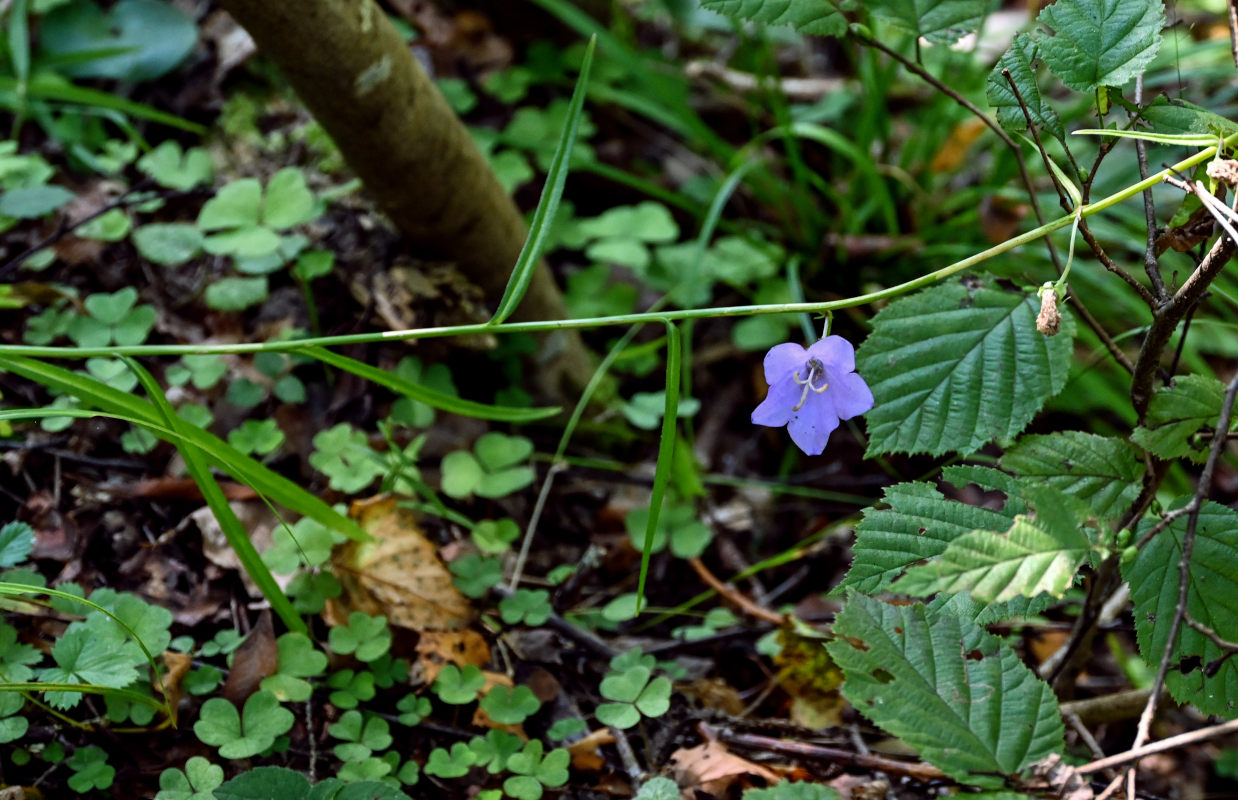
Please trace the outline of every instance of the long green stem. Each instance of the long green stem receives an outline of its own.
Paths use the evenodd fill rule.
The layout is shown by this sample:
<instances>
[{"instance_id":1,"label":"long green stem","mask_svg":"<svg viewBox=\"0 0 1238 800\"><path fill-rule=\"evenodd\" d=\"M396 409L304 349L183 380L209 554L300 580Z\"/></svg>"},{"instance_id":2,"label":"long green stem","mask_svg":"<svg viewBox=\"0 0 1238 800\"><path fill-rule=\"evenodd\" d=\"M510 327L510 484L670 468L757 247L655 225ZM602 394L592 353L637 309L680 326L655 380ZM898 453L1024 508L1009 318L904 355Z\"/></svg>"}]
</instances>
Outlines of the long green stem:
<instances>
[{"instance_id":1,"label":"long green stem","mask_svg":"<svg viewBox=\"0 0 1238 800\"><path fill-rule=\"evenodd\" d=\"M0 354L45 358L73 358L202 354L238 354L262 352L287 352L309 347L328 347L393 340L397 341L456 336L577 329L706 318L737 317L785 313L820 313L865 305L893 298L936 282L1071 225L1075 218L1073 212L942 268L892 287L839 300L818 302L712 307L628 314L605 317L492 324L488 323L312 338L289 341L197 346L175 345L141 345L122 347L77 347L0 345ZM1218 147L1212 146L1099 201L1082 207L1078 212L1085 218L1101 212L1158 184L1166 175L1189 170L1213 156ZM1237 134L1224 141L1238 138Z\"/></svg>"}]
</instances>

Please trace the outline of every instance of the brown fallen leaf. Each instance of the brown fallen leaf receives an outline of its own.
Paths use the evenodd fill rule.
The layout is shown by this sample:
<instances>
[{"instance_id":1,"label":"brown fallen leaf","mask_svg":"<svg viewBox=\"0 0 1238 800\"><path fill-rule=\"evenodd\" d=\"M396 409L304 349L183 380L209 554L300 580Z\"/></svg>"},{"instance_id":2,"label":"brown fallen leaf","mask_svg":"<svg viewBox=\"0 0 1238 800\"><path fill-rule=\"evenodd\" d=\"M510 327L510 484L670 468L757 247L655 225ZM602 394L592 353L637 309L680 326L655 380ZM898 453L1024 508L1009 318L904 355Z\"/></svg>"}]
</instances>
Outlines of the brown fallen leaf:
<instances>
[{"instance_id":1,"label":"brown fallen leaf","mask_svg":"<svg viewBox=\"0 0 1238 800\"><path fill-rule=\"evenodd\" d=\"M263 679L275 674L278 668L278 652L270 610L262 612L256 625L234 653L231 669L223 688L224 697L240 708Z\"/></svg>"},{"instance_id":2,"label":"brown fallen leaf","mask_svg":"<svg viewBox=\"0 0 1238 800\"><path fill-rule=\"evenodd\" d=\"M421 633L416 647L422 675L427 682L433 682L444 665L451 663L462 668L470 664L479 668L484 667L490 660L490 649L485 639L476 631L469 629L459 631L426 631Z\"/></svg>"},{"instance_id":3,"label":"brown fallen leaf","mask_svg":"<svg viewBox=\"0 0 1238 800\"><path fill-rule=\"evenodd\" d=\"M400 508L396 497L383 496L369 500L354 502L351 513L365 531L373 536L376 541L366 543L350 542L338 550L332 559L332 567L344 590L340 602L349 608L373 615L385 615L392 625L418 631L454 631L462 628L474 617L470 601L453 585L451 574L438 556L434 545L419 531L414 515Z\"/></svg>"},{"instance_id":4,"label":"brown fallen leaf","mask_svg":"<svg viewBox=\"0 0 1238 800\"><path fill-rule=\"evenodd\" d=\"M192 667L192 657L187 653L182 653L174 651L165 651L162 655L162 661L167 670L162 677L158 688L165 697L172 712L172 724L176 724L177 709L181 698L182 680Z\"/></svg>"},{"instance_id":5,"label":"brown fallen leaf","mask_svg":"<svg viewBox=\"0 0 1238 800\"><path fill-rule=\"evenodd\" d=\"M723 743L715 739L711 739L698 746L691 748L682 748L671 754L670 761L672 770L676 780L681 787L700 790L716 796L725 796L730 785L749 776L758 777L770 785L780 781L780 776L770 769L729 752Z\"/></svg>"},{"instance_id":6,"label":"brown fallen leaf","mask_svg":"<svg viewBox=\"0 0 1238 800\"><path fill-rule=\"evenodd\" d=\"M573 768L584 771L597 772L602 770L605 765L605 759L597 752L601 746L615 743L614 733L608 728L604 727L591 732L583 738L567 746Z\"/></svg>"}]
</instances>

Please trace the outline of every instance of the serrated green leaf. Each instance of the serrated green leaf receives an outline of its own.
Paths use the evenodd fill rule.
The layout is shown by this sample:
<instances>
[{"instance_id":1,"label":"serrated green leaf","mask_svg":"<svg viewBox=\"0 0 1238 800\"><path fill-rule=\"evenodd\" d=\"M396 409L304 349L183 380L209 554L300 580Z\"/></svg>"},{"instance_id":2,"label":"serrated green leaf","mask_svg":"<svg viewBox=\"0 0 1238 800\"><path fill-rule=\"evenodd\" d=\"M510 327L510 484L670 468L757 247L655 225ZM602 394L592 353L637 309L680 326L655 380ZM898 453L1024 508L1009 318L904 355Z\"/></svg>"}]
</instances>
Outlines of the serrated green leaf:
<instances>
[{"instance_id":1,"label":"serrated green leaf","mask_svg":"<svg viewBox=\"0 0 1238 800\"><path fill-rule=\"evenodd\" d=\"M978 28L986 13L988 4L983 0L871 0L867 5L874 15L919 37L938 44L950 44Z\"/></svg>"},{"instance_id":2,"label":"serrated green leaf","mask_svg":"<svg viewBox=\"0 0 1238 800\"><path fill-rule=\"evenodd\" d=\"M864 596L854 594L835 622L836 639L827 645L829 653L845 672L844 695L863 715L916 749L920 755L958 781L999 788L1005 775L1012 775L1063 747L1063 726L1054 692L1023 664L1015 652L975 624L957 617L935 614L922 605L895 607Z\"/></svg>"},{"instance_id":3,"label":"serrated green leaf","mask_svg":"<svg viewBox=\"0 0 1238 800\"><path fill-rule=\"evenodd\" d=\"M1238 545L1238 512L1217 503L1205 502L1200 510L1190 566L1187 594L1187 612L1192 620L1212 629L1223 641L1238 641L1238 614L1234 608L1238 593L1238 559L1233 558ZM1179 601L1179 563L1189 516L1180 516L1139 551L1133 562L1123 568L1123 575L1130 584L1138 646L1145 660L1156 665L1164 655L1171 621ZM1166 676L1167 687L1178 702L1194 704L1203 714L1219 714L1231 719L1238 704L1238 659L1231 658L1209 638L1184 624L1171 654L1171 667ZM1146 519L1140 527L1140 534L1156 523L1155 519Z\"/></svg>"},{"instance_id":4,"label":"serrated green leaf","mask_svg":"<svg viewBox=\"0 0 1238 800\"><path fill-rule=\"evenodd\" d=\"M1024 478L1030 478L1079 498L1101 519L1109 519L1125 511L1139 494L1144 467L1137 450L1125 441L1076 431L1024 437L1001 457L1002 467Z\"/></svg>"},{"instance_id":5,"label":"serrated green leaf","mask_svg":"<svg viewBox=\"0 0 1238 800\"><path fill-rule=\"evenodd\" d=\"M753 21L773 25L789 25L804 33L825 36L841 36L847 32L847 20L840 10L842 3L831 0L701 0L702 7L736 19Z\"/></svg>"},{"instance_id":6,"label":"serrated green leaf","mask_svg":"<svg viewBox=\"0 0 1238 800\"><path fill-rule=\"evenodd\" d=\"M955 593L966 590L976 599L985 602L1007 601L1019 596L1034 597L1044 591L1059 598L1070 585L1077 570L1091 549L1091 543L1082 531L1078 502L1047 486L1026 490L1038 510L1034 517L1019 515L1007 531L983 530L971 531L953 540L941 555L926 564L911 567L894 585L893 590L919 597L939 592Z\"/></svg>"},{"instance_id":7,"label":"serrated green leaf","mask_svg":"<svg viewBox=\"0 0 1238 800\"><path fill-rule=\"evenodd\" d=\"M1013 518L996 511L972 506L946 498L932 485L925 483L904 483L886 488L883 500L888 508L869 508L857 528L853 564L838 589L852 588L867 594L874 594L884 589L908 567L922 560L940 556L952 541L975 529L1007 529Z\"/></svg>"},{"instance_id":8,"label":"serrated green leaf","mask_svg":"<svg viewBox=\"0 0 1238 800\"><path fill-rule=\"evenodd\" d=\"M1055 111L1040 92L1036 75L1036 63L1039 57L1039 44L1027 34L1019 33L1014 38L1010 47L994 67L986 79L986 95L990 104L997 109L998 120L1003 126L1015 130L1026 130L1028 115L1038 128L1049 132L1060 140L1064 140L1065 132L1060 119ZM1019 93L1017 97L1002 70L1008 70ZM1027 117L1018 101L1020 95L1027 109Z\"/></svg>"},{"instance_id":9,"label":"serrated green leaf","mask_svg":"<svg viewBox=\"0 0 1238 800\"><path fill-rule=\"evenodd\" d=\"M1040 38L1041 54L1046 65L1070 88L1080 91L1092 91L1101 86L1122 87L1140 73L1153 59L1161 46L1165 15L1162 0L1060 0L1041 11L1038 21L1052 31L1053 35Z\"/></svg>"},{"instance_id":10,"label":"serrated green leaf","mask_svg":"<svg viewBox=\"0 0 1238 800\"><path fill-rule=\"evenodd\" d=\"M932 612L962 617L981 626L1013 618L1034 616L1042 612L1052 604L1053 598L1046 592L1031 598L1020 596L1007 601L987 603L976 600L966 591L951 595L941 594L928 604L927 608Z\"/></svg>"},{"instance_id":11,"label":"serrated green leaf","mask_svg":"<svg viewBox=\"0 0 1238 800\"><path fill-rule=\"evenodd\" d=\"M951 451L969 455L992 439L1006 442L1018 435L1049 398L1065 386L1074 338L1074 320L1064 314L1061 334L1049 338L1036 331L1035 321L1039 308L1034 296L995 287L990 280L968 277L935 287L892 303L875 317L873 332L857 352L857 369L872 390L877 405L866 415L870 437L868 455L896 452L942 454Z\"/></svg>"},{"instance_id":12,"label":"serrated green leaf","mask_svg":"<svg viewBox=\"0 0 1238 800\"><path fill-rule=\"evenodd\" d=\"M1142 427L1136 428L1131 437L1133 441L1163 459L1170 460L1185 457L1202 462L1206 456L1211 438L1193 439L1194 435L1206 426L1217 424L1224 395L1224 386L1217 378L1201 375L1188 375L1176 378L1172 384L1157 391L1152 398ZM1231 430L1238 426L1238 419L1234 419Z\"/></svg>"},{"instance_id":13,"label":"serrated green leaf","mask_svg":"<svg viewBox=\"0 0 1238 800\"><path fill-rule=\"evenodd\" d=\"M1158 95L1139 112L1142 119L1149 124L1156 133L1172 135L1188 134L1227 135L1238 131L1238 124L1216 113L1182 99Z\"/></svg>"}]
</instances>

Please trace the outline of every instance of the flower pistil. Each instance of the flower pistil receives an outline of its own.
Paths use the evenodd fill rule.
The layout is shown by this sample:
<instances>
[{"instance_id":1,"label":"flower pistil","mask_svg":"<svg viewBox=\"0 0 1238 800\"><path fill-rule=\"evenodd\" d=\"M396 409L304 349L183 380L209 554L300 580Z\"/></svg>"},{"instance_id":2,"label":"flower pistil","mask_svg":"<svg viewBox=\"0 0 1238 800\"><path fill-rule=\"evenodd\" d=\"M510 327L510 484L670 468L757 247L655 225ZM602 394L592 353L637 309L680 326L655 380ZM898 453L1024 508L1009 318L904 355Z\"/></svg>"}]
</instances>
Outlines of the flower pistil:
<instances>
[{"instance_id":1,"label":"flower pistil","mask_svg":"<svg viewBox=\"0 0 1238 800\"><path fill-rule=\"evenodd\" d=\"M815 393L820 394L828 389L829 384L825 382L825 368L820 360L813 358L807 362L806 368L807 374L805 378L800 377L799 370L794 373L793 378L796 383L804 387L799 403L791 411L799 411L804 405L808 398L808 393L810 389ZM813 381L818 378L822 380L820 387L814 386Z\"/></svg>"}]
</instances>

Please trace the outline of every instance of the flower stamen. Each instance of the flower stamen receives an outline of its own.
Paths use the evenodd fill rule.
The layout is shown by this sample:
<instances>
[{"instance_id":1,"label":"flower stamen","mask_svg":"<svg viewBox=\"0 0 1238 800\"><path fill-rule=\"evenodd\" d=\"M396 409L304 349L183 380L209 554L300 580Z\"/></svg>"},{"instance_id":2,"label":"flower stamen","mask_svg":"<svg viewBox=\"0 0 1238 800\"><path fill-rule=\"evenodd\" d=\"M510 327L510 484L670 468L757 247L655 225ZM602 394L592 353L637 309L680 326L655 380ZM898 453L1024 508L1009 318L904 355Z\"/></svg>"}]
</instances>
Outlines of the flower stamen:
<instances>
[{"instance_id":1,"label":"flower stamen","mask_svg":"<svg viewBox=\"0 0 1238 800\"><path fill-rule=\"evenodd\" d=\"M807 375L802 379L798 371L793 374L793 378L796 383L804 387L799 403L791 409L797 413L805 405L810 388L814 393L820 394L827 390L829 385L824 381L825 375L824 365L816 358L807 361ZM822 381L820 387L813 385L814 378Z\"/></svg>"}]
</instances>

